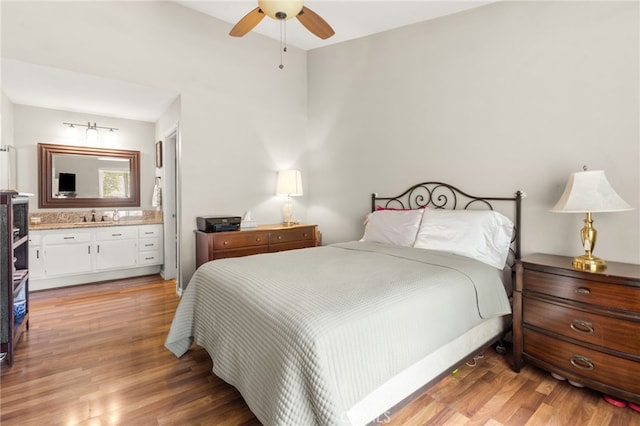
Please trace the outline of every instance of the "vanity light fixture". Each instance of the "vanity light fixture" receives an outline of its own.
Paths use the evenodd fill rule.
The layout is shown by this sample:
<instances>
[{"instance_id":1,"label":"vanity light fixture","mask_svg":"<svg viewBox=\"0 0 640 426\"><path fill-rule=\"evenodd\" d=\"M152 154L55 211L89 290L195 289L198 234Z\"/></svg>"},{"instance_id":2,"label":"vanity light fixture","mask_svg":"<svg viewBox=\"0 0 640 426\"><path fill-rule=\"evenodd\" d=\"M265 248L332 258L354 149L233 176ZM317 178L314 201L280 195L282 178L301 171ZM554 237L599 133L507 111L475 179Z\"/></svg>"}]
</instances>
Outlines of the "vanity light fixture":
<instances>
[{"instance_id":1,"label":"vanity light fixture","mask_svg":"<svg viewBox=\"0 0 640 426\"><path fill-rule=\"evenodd\" d=\"M88 122L85 124L71 123L63 122L63 124L67 126L67 135L69 138L76 139L77 137L77 127L87 127L86 133L87 141L90 143L97 143L98 139L98 129L104 129L108 130L106 138L107 143L111 144L115 142L117 136L115 131L120 129L117 128L97 126L95 122L94 123Z\"/></svg>"}]
</instances>

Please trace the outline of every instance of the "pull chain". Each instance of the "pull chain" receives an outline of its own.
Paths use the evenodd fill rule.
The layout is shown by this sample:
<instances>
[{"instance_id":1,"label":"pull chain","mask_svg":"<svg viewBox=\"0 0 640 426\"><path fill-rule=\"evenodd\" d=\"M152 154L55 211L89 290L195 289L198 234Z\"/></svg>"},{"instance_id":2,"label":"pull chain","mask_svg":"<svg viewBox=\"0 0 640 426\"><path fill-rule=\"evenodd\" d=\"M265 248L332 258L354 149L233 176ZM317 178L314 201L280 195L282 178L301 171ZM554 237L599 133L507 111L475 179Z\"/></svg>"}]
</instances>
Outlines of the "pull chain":
<instances>
[{"instance_id":1,"label":"pull chain","mask_svg":"<svg viewBox=\"0 0 640 426\"><path fill-rule=\"evenodd\" d=\"M284 54L287 50L286 41L286 19L281 19L280 30L280 62L279 69L283 69L284 68L283 61Z\"/></svg>"}]
</instances>

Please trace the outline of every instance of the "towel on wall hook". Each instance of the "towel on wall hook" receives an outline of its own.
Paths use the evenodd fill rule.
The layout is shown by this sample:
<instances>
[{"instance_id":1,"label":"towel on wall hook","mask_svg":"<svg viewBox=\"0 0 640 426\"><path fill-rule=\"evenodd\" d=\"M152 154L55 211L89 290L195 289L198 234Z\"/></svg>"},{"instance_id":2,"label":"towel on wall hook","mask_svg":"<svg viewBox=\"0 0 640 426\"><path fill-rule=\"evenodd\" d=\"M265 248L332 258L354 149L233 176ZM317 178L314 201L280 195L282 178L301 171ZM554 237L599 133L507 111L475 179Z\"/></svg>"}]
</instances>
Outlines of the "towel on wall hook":
<instances>
[{"instance_id":1,"label":"towel on wall hook","mask_svg":"<svg viewBox=\"0 0 640 426\"><path fill-rule=\"evenodd\" d=\"M159 176L155 178L155 183L153 191L152 199L152 203L151 203L153 207L160 208L162 204L161 183L161 179Z\"/></svg>"}]
</instances>

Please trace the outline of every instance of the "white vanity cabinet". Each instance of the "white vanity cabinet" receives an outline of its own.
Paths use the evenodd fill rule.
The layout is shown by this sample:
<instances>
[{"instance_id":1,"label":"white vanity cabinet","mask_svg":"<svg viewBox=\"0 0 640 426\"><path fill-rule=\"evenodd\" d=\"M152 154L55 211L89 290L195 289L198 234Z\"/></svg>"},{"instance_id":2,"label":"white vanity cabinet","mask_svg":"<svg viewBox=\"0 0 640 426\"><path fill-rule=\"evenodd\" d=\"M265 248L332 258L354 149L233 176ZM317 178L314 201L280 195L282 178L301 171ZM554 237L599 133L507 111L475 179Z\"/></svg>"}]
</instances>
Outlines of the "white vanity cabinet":
<instances>
[{"instance_id":1,"label":"white vanity cabinet","mask_svg":"<svg viewBox=\"0 0 640 426\"><path fill-rule=\"evenodd\" d=\"M123 225L86 228L30 230L29 260L33 263L34 272L31 276L33 283L30 290L36 290L159 273L163 260L162 250L163 242L162 224L153 224L149 225Z\"/></svg>"},{"instance_id":2,"label":"white vanity cabinet","mask_svg":"<svg viewBox=\"0 0 640 426\"><path fill-rule=\"evenodd\" d=\"M137 261L137 255L138 233L137 227L111 227L107 228L98 228L96 234L96 270L106 270L110 269L132 267L136 265Z\"/></svg>"},{"instance_id":3,"label":"white vanity cabinet","mask_svg":"<svg viewBox=\"0 0 640 426\"><path fill-rule=\"evenodd\" d=\"M89 231L65 230L67 231L43 235L42 240L45 249L44 253L44 265L46 276L55 276L84 273L92 271L92 258L91 254L92 238L92 233Z\"/></svg>"}]
</instances>

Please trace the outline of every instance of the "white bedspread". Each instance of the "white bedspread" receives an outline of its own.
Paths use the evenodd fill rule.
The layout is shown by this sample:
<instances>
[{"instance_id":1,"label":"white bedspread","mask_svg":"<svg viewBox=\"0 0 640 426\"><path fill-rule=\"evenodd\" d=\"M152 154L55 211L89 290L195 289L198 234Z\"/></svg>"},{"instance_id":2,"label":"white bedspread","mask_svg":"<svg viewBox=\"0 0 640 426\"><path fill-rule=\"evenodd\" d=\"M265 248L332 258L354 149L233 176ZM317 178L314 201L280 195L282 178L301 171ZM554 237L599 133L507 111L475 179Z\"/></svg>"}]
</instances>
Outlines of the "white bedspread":
<instances>
[{"instance_id":1,"label":"white bedspread","mask_svg":"<svg viewBox=\"0 0 640 426\"><path fill-rule=\"evenodd\" d=\"M264 425L321 425L348 424L346 410L386 380L449 341L459 336L486 318L511 313L510 305L500 279L501 271L467 258L433 251L360 242L349 242L307 249L212 261L197 270L184 293L165 344L177 356L184 354L194 342L204 347L212 357L214 373L238 389L254 414Z\"/></svg>"}]
</instances>

